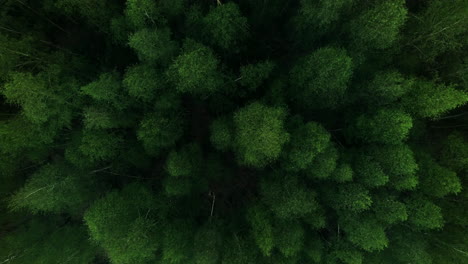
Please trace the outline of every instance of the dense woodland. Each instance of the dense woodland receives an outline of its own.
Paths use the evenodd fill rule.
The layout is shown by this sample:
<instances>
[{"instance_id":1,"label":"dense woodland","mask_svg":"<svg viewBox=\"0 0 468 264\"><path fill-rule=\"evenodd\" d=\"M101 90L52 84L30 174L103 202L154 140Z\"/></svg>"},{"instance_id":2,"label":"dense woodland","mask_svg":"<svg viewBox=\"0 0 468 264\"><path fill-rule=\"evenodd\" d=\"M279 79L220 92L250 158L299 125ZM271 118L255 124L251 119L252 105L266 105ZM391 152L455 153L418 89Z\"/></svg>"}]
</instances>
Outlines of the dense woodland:
<instances>
[{"instance_id":1,"label":"dense woodland","mask_svg":"<svg viewBox=\"0 0 468 264\"><path fill-rule=\"evenodd\" d=\"M468 258L468 107L468 0L45 0L2 0L0 10L0 264L89 264L251 264L467 264Z\"/></svg>"}]
</instances>

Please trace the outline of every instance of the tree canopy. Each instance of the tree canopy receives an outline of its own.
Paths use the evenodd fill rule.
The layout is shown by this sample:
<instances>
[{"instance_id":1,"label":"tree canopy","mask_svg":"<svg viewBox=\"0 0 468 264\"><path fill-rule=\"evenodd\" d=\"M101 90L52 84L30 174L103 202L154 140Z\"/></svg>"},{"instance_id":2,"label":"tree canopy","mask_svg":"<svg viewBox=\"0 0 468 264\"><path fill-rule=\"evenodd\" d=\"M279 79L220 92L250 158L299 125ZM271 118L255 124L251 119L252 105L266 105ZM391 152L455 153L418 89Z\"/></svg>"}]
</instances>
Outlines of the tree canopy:
<instances>
[{"instance_id":1,"label":"tree canopy","mask_svg":"<svg viewBox=\"0 0 468 264\"><path fill-rule=\"evenodd\" d=\"M468 0L294 0L119 0L3 0L0 6L0 264L253 264L468 264Z\"/></svg>"}]
</instances>

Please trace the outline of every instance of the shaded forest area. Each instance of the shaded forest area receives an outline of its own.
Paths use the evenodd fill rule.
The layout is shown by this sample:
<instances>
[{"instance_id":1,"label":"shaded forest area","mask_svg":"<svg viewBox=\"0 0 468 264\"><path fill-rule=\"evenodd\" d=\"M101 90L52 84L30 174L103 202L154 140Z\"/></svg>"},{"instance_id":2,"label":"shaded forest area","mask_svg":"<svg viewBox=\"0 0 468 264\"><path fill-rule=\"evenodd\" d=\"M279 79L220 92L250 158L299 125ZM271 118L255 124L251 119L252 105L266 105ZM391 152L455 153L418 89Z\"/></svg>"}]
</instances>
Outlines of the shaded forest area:
<instances>
[{"instance_id":1,"label":"shaded forest area","mask_svg":"<svg viewBox=\"0 0 468 264\"><path fill-rule=\"evenodd\" d=\"M2 0L0 10L0 264L92 263L97 264L248 264L253 263L290 264L468 264L468 87L468 0L54 0Z\"/></svg>"}]
</instances>

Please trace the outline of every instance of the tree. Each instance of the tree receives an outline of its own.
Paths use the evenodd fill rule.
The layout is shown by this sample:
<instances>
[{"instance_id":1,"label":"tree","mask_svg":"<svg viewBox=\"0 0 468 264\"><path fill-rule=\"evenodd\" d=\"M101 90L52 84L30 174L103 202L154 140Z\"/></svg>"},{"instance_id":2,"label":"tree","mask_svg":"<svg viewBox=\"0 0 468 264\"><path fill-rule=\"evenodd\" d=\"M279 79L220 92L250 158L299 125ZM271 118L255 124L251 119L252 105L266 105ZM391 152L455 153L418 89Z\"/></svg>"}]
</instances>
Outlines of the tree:
<instances>
[{"instance_id":1,"label":"tree","mask_svg":"<svg viewBox=\"0 0 468 264\"><path fill-rule=\"evenodd\" d=\"M15 210L26 209L34 213L66 213L75 214L79 213L97 196L90 190L96 187L93 186L93 179L85 171L73 170L68 167L71 165L64 163L55 163L45 165L32 175L28 179L25 185L12 196L9 203L11 208Z\"/></svg>"},{"instance_id":2,"label":"tree","mask_svg":"<svg viewBox=\"0 0 468 264\"><path fill-rule=\"evenodd\" d=\"M325 179L331 176L335 170L337 166L338 156L338 152L334 145L330 144L322 153L318 154L306 170L306 175L311 178L320 179Z\"/></svg>"},{"instance_id":3,"label":"tree","mask_svg":"<svg viewBox=\"0 0 468 264\"><path fill-rule=\"evenodd\" d=\"M422 11L408 21L405 43L411 51L424 61L432 61L440 55L455 51L461 51L462 46L466 43L463 36L466 36L466 29L468 26L464 16L468 10L468 4L463 1L447 1L435 0L429 2Z\"/></svg>"},{"instance_id":4,"label":"tree","mask_svg":"<svg viewBox=\"0 0 468 264\"><path fill-rule=\"evenodd\" d=\"M256 102L250 104L239 110L234 115L235 136L234 137L235 147L240 163L257 168L262 168L279 157L283 146L289 139L289 134L284 129L283 121L287 112L284 109L271 107Z\"/></svg>"},{"instance_id":5,"label":"tree","mask_svg":"<svg viewBox=\"0 0 468 264\"><path fill-rule=\"evenodd\" d=\"M168 176L164 183L165 190L168 195L187 195L193 192L193 189L196 189L197 185L202 184L201 179L197 179L200 175L201 171L200 164L203 164L202 155L202 151L199 145L193 143L182 147L180 151L171 151L168 156L166 163L166 169Z\"/></svg>"},{"instance_id":6,"label":"tree","mask_svg":"<svg viewBox=\"0 0 468 264\"><path fill-rule=\"evenodd\" d=\"M272 223L271 222L271 216L267 209L259 203L248 208L247 219L251 229L251 233L255 242L261 251L264 256L270 256L274 247L275 247L275 243Z\"/></svg>"},{"instance_id":7,"label":"tree","mask_svg":"<svg viewBox=\"0 0 468 264\"><path fill-rule=\"evenodd\" d=\"M385 49L394 44L398 37L399 31L406 21L408 11L405 7L405 2L402 0L392 0L388 1L383 1L376 3L376 5L368 10L364 11L361 15L357 17L350 22L350 35L356 46L360 46L378 49Z\"/></svg>"},{"instance_id":8,"label":"tree","mask_svg":"<svg viewBox=\"0 0 468 264\"><path fill-rule=\"evenodd\" d=\"M297 127L291 134L291 140L286 146L283 152L283 167L288 170L297 171L306 169L320 153L324 152L330 143L330 135L320 124L313 122L308 122Z\"/></svg>"},{"instance_id":9,"label":"tree","mask_svg":"<svg viewBox=\"0 0 468 264\"><path fill-rule=\"evenodd\" d=\"M400 73L395 70L388 70L390 71L377 72L373 79L363 85L359 88L363 91L355 91L359 94L358 97L363 99L368 102L375 105L382 105L392 103L394 102L406 94L412 88L413 84L413 80L406 78Z\"/></svg>"},{"instance_id":10,"label":"tree","mask_svg":"<svg viewBox=\"0 0 468 264\"><path fill-rule=\"evenodd\" d=\"M382 250L388 246L389 242L384 229L382 225L377 221L373 218L369 217L363 217L365 218L349 220L349 222L344 221L343 226L343 230L347 233L347 237L352 243L366 251L370 251Z\"/></svg>"},{"instance_id":11,"label":"tree","mask_svg":"<svg viewBox=\"0 0 468 264\"><path fill-rule=\"evenodd\" d=\"M214 120L210 127L211 134L210 136L210 140L213 146L218 150L225 151L232 148L233 142L234 133L233 122L227 117L221 117Z\"/></svg>"},{"instance_id":12,"label":"tree","mask_svg":"<svg viewBox=\"0 0 468 264\"><path fill-rule=\"evenodd\" d=\"M168 224L164 231L163 241L162 256L162 260L167 263L177 264L186 262L191 258L193 249L192 247L194 236L192 229L192 225L190 222L179 220Z\"/></svg>"},{"instance_id":13,"label":"tree","mask_svg":"<svg viewBox=\"0 0 468 264\"><path fill-rule=\"evenodd\" d=\"M149 0L126 0L126 7L124 12L126 18L129 22L134 28L139 29L157 24L158 25L165 23L164 17L161 15L161 11L158 7L156 2Z\"/></svg>"},{"instance_id":14,"label":"tree","mask_svg":"<svg viewBox=\"0 0 468 264\"><path fill-rule=\"evenodd\" d=\"M408 136L409 132L413 125L411 116L400 110L383 108L372 114L365 114L358 116L356 120L350 125L349 132L351 138L355 138L364 142L369 143L397 144L405 140Z\"/></svg>"},{"instance_id":15,"label":"tree","mask_svg":"<svg viewBox=\"0 0 468 264\"><path fill-rule=\"evenodd\" d=\"M221 234L216 227L207 226L201 228L196 232L194 239L194 259L195 264L217 264L220 258L219 249L221 245Z\"/></svg>"},{"instance_id":16,"label":"tree","mask_svg":"<svg viewBox=\"0 0 468 264\"><path fill-rule=\"evenodd\" d=\"M290 96L303 106L316 109L331 108L336 108L342 101L347 89L348 82L352 75L352 61L344 49L329 47L325 47L317 50L309 55L302 58L295 64L290 73L290 80L292 87Z\"/></svg>"},{"instance_id":17,"label":"tree","mask_svg":"<svg viewBox=\"0 0 468 264\"><path fill-rule=\"evenodd\" d=\"M375 158L366 154L367 153L359 153L355 154L354 169L356 173L356 179L367 187L372 188L379 187L384 185L389 182L389 177L384 172L381 166Z\"/></svg>"},{"instance_id":18,"label":"tree","mask_svg":"<svg viewBox=\"0 0 468 264\"><path fill-rule=\"evenodd\" d=\"M60 69L51 67L49 71L40 72L36 76L30 73L14 72L10 75L9 80L1 90L2 94L6 97L7 102L21 106L23 115L30 121L35 124L42 124L52 119L56 119L62 126L67 126L72 118L72 114L71 103L73 96L76 96L76 86L73 82L69 83L63 83L60 79ZM66 93L67 89L70 92Z\"/></svg>"},{"instance_id":19,"label":"tree","mask_svg":"<svg viewBox=\"0 0 468 264\"><path fill-rule=\"evenodd\" d=\"M465 91L458 90L452 85L436 84L432 82L424 80L416 80L408 96L402 99L402 106L410 113L415 116L425 118L432 118L437 117L446 112L468 102L468 95Z\"/></svg>"},{"instance_id":20,"label":"tree","mask_svg":"<svg viewBox=\"0 0 468 264\"><path fill-rule=\"evenodd\" d=\"M86 85L81 87L82 93L88 96L93 100L98 103L105 105L111 106L116 109L119 110L126 108L126 103L124 98L121 92L121 83L119 74L116 72L102 73L97 80L90 83Z\"/></svg>"},{"instance_id":21,"label":"tree","mask_svg":"<svg viewBox=\"0 0 468 264\"><path fill-rule=\"evenodd\" d=\"M460 193L462 188L460 180L456 173L446 168L441 166L432 159L428 154L424 153L419 153L419 160L420 167L418 171L420 180L420 187L422 191L426 194L430 196L438 197L442 197L451 194L456 194Z\"/></svg>"},{"instance_id":22,"label":"tree","mask_svg":"<svg viewBox=\"0 0 468 264\"><path fill-rule=\"evenodd\" d=\"M128 45L135 50L141 62L145 62L164 65L168 63L174 54L177 48L177 43L171 40L171 33L169 28L162 28L153 30L146 28L140 30L129 36L129 41Z\"/></svg>"},{"instance_id":23,"label":"tree","mask_svg":"<svg viewBox=\"0 0 468 264\"><path fill-rule=\"evenodd\" d=\"M338 21L342 12L346 9L349 8L353 1L354 0L345 0L333 1L333 2L321 0L320 1L300 0L300 8L298 9L298 13L294 19L294 23L298 28L299 32L308 33L315 31L317 31L322 34L327 32L332 25L334 23Z\"/></svg>"},{"instance_id":24,"label":"tree","mask_svg":"<svg viewBox=\"0 0 468 264\"><path fill-rule=\"evenodd\" d=\"M331 194L327 194L331 196L330 197L332 206L338 210L348 210L354 212L361 212L365 210L369 209L372 204L372 200L368 190L359 184L351 183L341 185Z\"/></svg>"},{"instance_id":25,"label":"tree","mask_svg":"<svg viewBox=\"0 0 468 264\"><path fill-rule=\"evenodd\" d=\"M137 132L137 137L142 143L148 154L153 155L159 154L163 150L172 146L178 141L183 134L184 123L180 113L175 112L169 113L155 112L153 113L148 113L140 123Z\"/></svg>"},{"instance_id":26,"label":"tree","mask_svg":"<svg viewBox=\"0 0 468 264\"><path fill-rule=\"evenodd\" d=\"M62 263L66 262L74 264L87 263L91 263L98 253L98 249L89 242L85 227L74 224L68 225L63 225L63 221L60 221L56 218L45 219L45 218L36 217L28 221L17 230L1 238L2 247L0 250L0 259L9 263L15 264L26 263L38 264L43 263Z\"/></svg>"},{"instance_id":27,"label":"tree","mask_svg":"<svg viewBox=\"0 0 468 264\"><path fill-rule=\"evenodd\" d=\"M444 140L441 152L441 157L440 157L442 164L456 171L457 172L462 171L468 169L468 144L466 140L460 132L453 132Z\"/></svg>"},{"instance_id":28,"label":"tree","mask_svg":"<svg viewBox=\"0 0 468 264\"><path fill-rule=\"evenodd\" d=\"M149 102L154 99L159 91L167 87L164 76L160 73L154 68L149 65L145 64L140 64L128 68L123 79L123 86L126 88L129 95L144 102Z\"/></svg>"},{"instance_id":29,"label":"tree","mask_svg":"<svg viewBox=\"0 0 468 264\"><path fill-rule=\"evenodd\" d=\"M81 142L79 146L79 150L89 161L94 162L106 161L110 160L114 158L118 155L119 151L119 147L123 140L119 135L100 130L95 131L91 130L85 130L81 138Z\"/></svg>"},{"instance_id":30,"label":"tree","mask_svg":"<svg viewBox=\"0 0 468 264\"><path fill-rule=\"evenodd\" d=\"M406 221L408 217L408 212L407 212L405 204L401 202L395 197L393 197L386 193L382 193L384 194L376 195L373 199L372 210L374 211L377 219L385 223L390 224L394 224L399 222Z\"/></svg>"},{"instance_id":31,"label":"tree","mask_svg":"<svg viewBox=\"0 0 468 264\"><path fill-rule=\"evenodd\" d=\"M396 190L410 190L415 188L418 183L418 178L416 173L418 169L418 164L417 164L412 151L407 145L393 145L395 146L374 147L369 150L369 154L375 158L379 163L384 173L389 176L390 183Z\"/></svg>"},{"instance_id":32,"label":"tree","mask_svg":"<svg viewBox=\"0 0 468 264\"><path fill-rule=\"evenodd\" d=\"M250 64L243 66L241 66L240 71L239 83L250 91L252 92L257 90L257 88L261 86L264 81L269 77L271 73L274 69L275 65L272 61L263 61L254 64Z\"/></svg>"},{"instance_id":33,"label":"tree","mask_svg":"<svg viewBox=\"0 0 468 264\"><path fill-rule=\"evenodd\" d=\"M260 184L260 191L262 198L261 198L264 203L269 206L270 210L274 213L276 217L283 219L294 219L303 217L317 209L318 205L315 198L316 196L315 192L305 187L295 176L281 173L277 173L276 175L272 175L267 179L262 180Z\"/></svg>"},{"instance_id":34,"label":"tree","mask_svg":"<svg viewBox=\"0 0 468 264\"><path fill-rule=\"evenodd\" d=\"M422 230L440 228L444 225L443 218L441 212L441 208L436 205L432 202L420 196L413 196L406 201L406 205L408 210L408 222L416 228Z\"/></svg>"},{"instance_id":35,"label":"tree","mask_svg":"<svg viewBox=\"0 0 468 264\"><path fill-rule=\"evenodd\" d=\"M213 53L211 49L203 45L192 40L188 39L184 43L181 54L173 61L168 70L167 74L178 92L199 95L206 95L218 90L223 81L219 72L217 72L219 61Z\"/></svg>"},{"instance_id":36,"label":"tree","mask_svg":"<svg viewBox=\"0 0 468 264\"><path fill-rule=\"evenodd\" d=\"M121 191L112 191L102 198L96 201L86 212L84 216L84 220L89 229L90 234L92 239L104 248L112 263L118 263L144 262L156 259L155 251L160 247L158 236L161 236L162 226L158 225L153 217L156 212L158 204L150 190L139 184L126 185Z\"/></svg>"},{"instance_id":37,"label":"tree","mask_svg":"<svg viewBox=\"0 0 468 264\"><path fill-rule=\"evenodd\" d=\"M209 42L225 50L233 52L247 36L248 32L248 28L247 19L241 15L241 13L237 4L233 2L228 2L214 8L204 17L203 22L204 23L206 32L208 32Z\"/></svg>"}]
</instances>

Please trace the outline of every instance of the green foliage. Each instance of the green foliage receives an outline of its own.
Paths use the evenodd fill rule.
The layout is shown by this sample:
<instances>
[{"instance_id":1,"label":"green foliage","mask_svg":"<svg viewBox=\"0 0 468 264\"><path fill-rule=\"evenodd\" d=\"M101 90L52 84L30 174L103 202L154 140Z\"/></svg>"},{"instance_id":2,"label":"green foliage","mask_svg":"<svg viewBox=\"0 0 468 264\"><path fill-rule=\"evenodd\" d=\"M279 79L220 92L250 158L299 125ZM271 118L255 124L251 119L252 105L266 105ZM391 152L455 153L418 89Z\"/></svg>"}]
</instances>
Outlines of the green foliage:
<instances>
[{"instance_id":1,"label":"green foliage","mask_svg":"<svg viewBox=\"0 0 468 264\"><path fill-rule=\"evenodd\" d=\"M416 173L418 169L418 164L417 164L412 151L407 145L396 145L392 146L376 147L369 150L369 155L375 158L379 163L384 173L389 176L390 183L396 190L407 190L414 189L418 183L418 178Z\"/></svg>"},{"instance_id":2,"label":"green foliage","mask_svg":"<svg viewBox=\"0 0 468 264\"><path fill-rule=\"evenodd\" d=\"M142 143L148 154L155 155L159 154L164 149L173 146L178 139L183 135L183 120L179 113L175 112L164 114L160 112L155 112L153 113L148 113L142 120L136 133L138 138Z\"/></svg>"},{"instance_id":3,"label":"green foliage","mask_svg":"<svg viewBox=\"0 0 468 264\"><path fill-rule=\"evenodd\" d=\"M372 202L370 195L368 190L362 186L358 184L352 183L344 184L340 185L336 191L331 195L333 200L332 203L334 207L338 210L347 210L355 212L360 212L366 210L371 206Z\"/></svg>"},{"instance_id":4,"label":"green foliage","mask_svg":"<svg viewBox=\"0 0 468 264\"><path fill-rule=\"evenodd\" d=\"M360 182L366 186L370 188L379 187L385 185L389 181L389 177L384 172L380 164L374 158L363 153L358 153L360 154L356 154L354 165L354 169L356 173L356 179Z\"/></svg>"},{"instance_id":5,"label":"green foliage","mask_svg":"<svg viewBox=\"0 0 468 264\"><path fill-rule=\"evenodd\" d=\"M101 74L97 80L86 85L81 88L82 93L90 97L95 101L102 104L111 106L115 108L120 110L126 108L126 103L121 93L121 82L118 73L114 72Z\"/></svg>"},{"instance_id":6,"label":"green foliage","mask_svg":"<svg viewBox=\"0 0 468 264\"><path fill-rule=\"evenodd\" d=\"M331 176L331 178L335 181L340 183L344 182L348 182L353 180L353 173L354 173L352 168L349 164L345 163L344 163L342 164L341 164L336 168Z\"/></svg>"},{"instance_id":7,"label":"green foliage","mask_svg":"<svg viewBox=\"0 0 468 264\"><path fill-rule=\"evenodd\" d=\"M123 140L120 136L107 132L100 130L92 131L94 130L85 130L83 134L81 139L81 143L79 147L80 152L88 159L93 162L98 161L107 161L112 159L116 157L119 153L119 147Z\"/></svg>"},{"instance_id":8,"label":"green foliage","mask_svg":"<svg viewBox=\"0 0 468 264\"><path fill-rule=\"evenodd\" d=\"M28 73L15 72L11 74L8 82L0 90L9 103L15 104L21 107L23 115L31 122L37 124L41 124L54 118L64 126L68 126L72 117L72 113L70 107L71 101L74 95L76 96L76 85L73 83L61 83L59 69L53 68L49 71L45 71L35 75ZM58 86L59 82L63 87ZM66 93L67 89L70 92Z\"/></svg>"},{"instance_id":9,"label":"green foliage","mask_svg":"<svg viewBox=\"0 0 468 264\"><path fill-rule=\"evenodd\" d=\"M387 237L383 226L379 222L372 218L367 217L362 219L355 219L344 225L343 228L347 234L348 239L354 244L359 247L367 251L372 251L381 250L387 247L389 242Z\"/></svg>"},{"instance_id":10,"label":"green foliage","mask_svg":"<svg viewBox=\"0 0 468 264\"><path fill-rule=\"evenodd\" d=\"M413 84L413 80L407 79L400 73L396 71L392 70L390 71L378 72L373 79L364 85L361 89L360 93L360 97L369 102L373 104L382 105L391 103L397 100L403 96L411 89Z\"/></svg>"},{"instance_id":11,"label":"green foliage","mask_svg":"<svg viewBox=\"0 0 468 264\"><path fill-rule=\"evenodd\" d=\"M125 16L126 18L134 28L143 28L146 26L162 23L164 20L160 13L160 9L157 6L156 1L146 0L126 0Z\"/></svg>"},{"instance_id":12,"label":"green foliage","mask_svg":"<svg viewBox=\"0 0 468 264\"><path fill-rule=\"evenodd\" d=\"M64 212L75 213L80 212L88 202L96 197L91 190L93 180L84 172L73 170L68 168L69 164L47 164L42 167L36 172L28 178L26 184L13 195L10 200L10 207L15 210L22 209L26 209L34 213L46 212L57 213Z\"/></svg>"},{"instance_id":13,"label":"green foliage","mask_svg":"<svg viewBox=\"0 0 468 264\"><path fill-rule=\"evenodd\" d=\"M210 127L211 134L210 136L210 140L214 147L219 150L224 151L232 148L233 142L233 136L234 131L232 121L225 117L222 117L214 120Z\"/></svg>"},{"instance_id":14,"label":"green foliage","mask_svg":"<svg viewBox=\"0 0 468 264\"><path fill-rule=\"evenodd\" d=\"M191 224L181 220L169 224L165 227L163 237L162 260L166 263L177 264L182 263L186 263L190 258L192 254L192 243L194 239L193 235L194 236Z\"/></svg>"},{"instance_id":15,"label":"green foliage","mask_svg":"<svg viewBox=\"0 0 468 264\"><path fill-rule=\"evenodd\" d=\"M305 231L303 227L300 222L296 221L280 221L276 224L278 225L275 229L275 236L277 239L277 247L281 254L282 254L286 257L293 257L297 255L303 248L304 244L304 235Z\"/></svg>"},{"instance_id":16,"label":"green foliage","mask_svg":"<svg viewBox=\"0 0 468 264\"><path fill-rule=\"evenodd\" d=\"M338 152L334 145L329 145L323 152L316 156L306 171L307 176L318 179L325 179L331 176L331 175L335 170L337 166Z\"/></svg>"},{"instance_id":17,"label":"green foliage","mask_svg":"<svg viewBox=\"0 0 468 264\"><path fill-rule=\"evenodd\" d=\"M456 171L468 170L468 143L461 133L454 132L447 137L444 142L441 155L441 161L443 164Z\"/></svg>"},{"instance_id":18,"label":"green foliage","mask_svg":"<svg viewBox=\"0 0 468 264\"><path fill-rule=\"evenodd\" d=\"M423 197L413 197L407 201L406 204L408 211L408 222L412 224L415 227L421 229L431 229L440 228L444 225L443 218L441 212L441 208L436 205Z\"/></svg>"},{"instance_id":19,"label":"green foliage","mask_svg":"<svg viewBox=\"0 0 468 264\"><path fill-rule=\"evenodd\" d=\"M141 61L151 63L160 62L158 63L164 64L168 63L177 48L177 43L171 40L171 33L169 28L162 28L153 30L146 28L140 30L129 36L129 41L128 45L135 50L140 60Z\"/></svg>"},{"instance_id":20,"label":"green foliage","mask_svg":"<svg viewBox=\"0 0 468 264\"><path fill-rule=\"evenodd\" d=\"M216 91L222 83L221 73L217 72L219 61L213 53L211 49L203 45L192 40L186 40L183 45L182 52L172 63L169 68L168 73L169 78L174 84L177 91L184 93L188 93L198 95L209 94Z\"/></svg>"},{"instance_id":21,"label":"green foliage","mask_svg":"<svg viewBox=\"0 0 468 264\"><path fill-rule=\"evenodd\" d=\"M148 189L139 184L133 184L124 187L122 191L113 191L109 193L104 197L96 201L85 213L84 218L86 225L88 226L91 238L104 248L112 263L143 263L155 259L155 255L154 251L160 246L158 236L161 232L161 229L151 217L155 213L156 205L155 198Z\"/></svg>"},{"instance_id":22,"label":"green foliage","mask_svg":"<svg viewBox=\"0 0 468 264\"><path fill-rule=\"evenodd\" d=\"M347 86L352 74L352 61L344 49L329 47L317 49L311 54L300 59L292 69L290 73L292 97L304 107L319 109L326 108L335 108L341 103L347 89Z\"/></svg>"},{"instance_id":23,"label":"green foliage","mask_svg":"<svg viewBox=\"0 0 468 264\"><path fill-rule=\"evenodd\" d=\"M370 143L397 144L406 139L413 125L411 116L402 111L393 109L387 109L383 108L370 115L367 114L361 115L351 125L349 133L353 137L363 141L363 142Z\"/></svg>"},{"instance_id":24,"label":"green foliage","mask_svg":"<svg viewBox=\"0 0 468 264\"><path fill-rule=\"evenodd\" d=\"M203 162L202 157L202 151L199 145L193 143L182 147L179 151L171 151L168 156L166 163L166 170L170 177L165 182L165 190L168 195L189 195L192 191L192 181L194 181L200 173L200 166ZM199 178L197 184L201 184Z\"/></svg>"},{"instance_id":25,"label":"green foliage","mask_svg":"<svg viewBox=\"0 0 468 264\"><path fill-rule=\"evenodd\" d=\"M437 163L428 155L424 153L420 153L420 158L419 160L420 168L418 172L420 175L421 182L420 187L424 193L440 198L449 194L456 194L460 193L461 189L461 183L456 173L446 168L441 166Z\"/></svg>"},{"instance_id":26,"label":"green foliage","mask_svg":"<svg viewBox=\"0 0 468 264\"><path fill-rule=\"evenodd\" d=\"M279 157L283 146L289 139L289 134L284 129L284 120L286 113L285 109L270 107L257 102L245 106L234 114L235 136L234 142L236 151L238 155L241 164L258 168L262 168Z\"/></svg>"},{"instance_id":27,"label":"green foliage","mask_svg":"<svg viewBox=\"0 0 468 264\"><path fill-rule=\"evenodd\" d=\"M158 91L165 88L165 82L163 76L154 68L149 65L142 64L140 65L136 65L128 68L125 74L123 81L123 86L126 88L129 95L137 99L141 100L145 102L149 102L154 99Z\"/></svg>"},{"instance_id":28,"label":"green foliage","mask_svg":"<svg viewBox=\"0 0 468 264\"><path fill-rule=\"evenodd\" d=\"M218 264L404 264L461 264L467 262L468 198L468 145L466 140L467 66L467 1L341 0L238 0L197 1L177 0L44 0L5 0L0 7L0 231L0 263Z\"/></svg>"},{"instance_id":29,"label":"green foliage","mask_svg":"<svg viewBox=\"0 0 468 264\"><path fill-rule=\"evenodd\" d=\"M241 15L241 13L237 4L233 2L228 2L214 8L204 17L203 22L208 33L210 42L223 49L233 51L233 49L238 49L238 45L247 37L248 28L247 19Z\"/></svg>"},{"instance_id":30,"label":"green foliage","mask_svg":"<svg viewBox=\"0 0 468 264\"><path fill-rule=\"evenodd\" d=\"M377 219L385 223L392 224L403 221L407 221L408 215L405 204L385 194L385 196L383 195L377 196L374 200L372 207L372 209L375 213Z\"/></svg>"},{"instance_id":31,"label":"green foliage","mask_svg":"<svg viewBox=\"0 0 468 264\"><path fill-rule=\"evenodd\" d=\"M450 52L460 51L466 43L466 36L468 25L465 17L468 10L468 4L464 1L450 1L434 0L429 2L421 13L413 17L409 22L407 37L407 42L414 51L411 51L425 61L432 61L440 55Z\"/></svg>"},{"instance_id":32,"label":"green foliage","mask_svg":"<svg viewBox=\"0 0 468 264\"><path fill-rule=\"evenodd\" d=\"M33 218L14 232L2 237L0 241L2 244L0 251L0 260L14 264L29 263L33 264L52 263L70 263L74 264L91 263L99 251L95 246L90 244L85 228L73 224L64 226L63 223L58 223L54 220L52 221L39 218Z\"/></svg>"},{"instance_id":33,"label":"green foliage","mask_svg":"<svg viewBox=\"0 0 468 264\"><path fill-rule=\"evenodd\" d=\"M303 170L310 166L314 160L318 155L326 150L330 143L330 135L320 124L313 122L309 122L305 124L302 124L291 133L291 139L289 143L285 148L283 161L285 169L295 171Z\"/></svg>"},{"instance_id":34,"label":"green foliage","mask_svg":"<svg viewBox=\"0 0 468 264\"><path fill-rule=\"evenodd\" d=\"M346 0L330 1L322 0L316 1L304 0L300 0L301 5L298 11L297 17L295 17L295 23L301 30L305 31L318 30L319 32L323 32L329 28L332 23L336 22L339 18L341 12L345 9L351 5L354 0Z\"/></svg>"},{"instance_id":35,"label":"green foliage","mask_svg":"<svg viewBox=\"0 0 468 264\"><path fill-rule=\"evenodd\" d=\"M402 103L406 110L417 117L430 118L437 117L446 112L462 105L468 102L468 93L464 91L458 90L452 85L436 84L432 82L423 80L416 80L412 89L407 97L403 98Z\"/></svg>"},{"instance_id":36,"label":"green foliage","mask_svg":"<svg viewBox=\"0 0 468 264\"><path fill-rule=\"evenodd\" d=\"M273 248L275 247L275 243L272 223L270 221L271 216L269 214L266 208L260 205L255 205L248 208L247 219L252 231L252 235L257 245L261 251L264 256L270 256Z\"/></svg>"},{"instance_id":37,"label":"green foliage","mask_svg":"<svg viewBox=\"0 0 468 264\"><path fill-rule=\"evenodd\" d=\"M361 46L378 49L382 49L389 48L398 38L399 31L405 22L407 17L407 11L404 0L390 0L388 1L379 1L370 9L365 11L359 16L354 19L350 23L350 34L356 46Z\"/></svg>"},{"instance_id":38,"label":"green foliage","mask_svg":"<svg viewBox=\"0 0 468 264\"><path fill-rule=\"evenodd\" d=\"M214 227L204 227L199 230L195 235L194 240L194 260L195 264L217 264L220 258L219 249L221 245L221 235L219 231Z\"/></svg>"},{"instance_id":39,"label":"green foliage","mask_svg":"<svg viewBox=\"0 0 468 264\"><path fill-rule=\"evenodd\" d=\"M257 88L261 86L263 82L267 79L273 70L275 66L274 62L268 61L264 61L254 64L250 64L240 67L240 78L239 82L242 86L247 87L249 91L253 91L257 90Z\"/></svg>"},{"instance_id":40,"label":"green foliage","mask_svg":"<svg viewBox=\"0 0 468 264\"><path fill-rule=\"evenodd\" d=\"M260 190L262 196L262 200L278 218L285 219L291 219L303 217L315 210L318 206L315 200L315 193L304 186L297 178L292 175L283 174L271 175L268 179L261 181Z\"/></svg>"}]
</instances>

